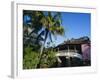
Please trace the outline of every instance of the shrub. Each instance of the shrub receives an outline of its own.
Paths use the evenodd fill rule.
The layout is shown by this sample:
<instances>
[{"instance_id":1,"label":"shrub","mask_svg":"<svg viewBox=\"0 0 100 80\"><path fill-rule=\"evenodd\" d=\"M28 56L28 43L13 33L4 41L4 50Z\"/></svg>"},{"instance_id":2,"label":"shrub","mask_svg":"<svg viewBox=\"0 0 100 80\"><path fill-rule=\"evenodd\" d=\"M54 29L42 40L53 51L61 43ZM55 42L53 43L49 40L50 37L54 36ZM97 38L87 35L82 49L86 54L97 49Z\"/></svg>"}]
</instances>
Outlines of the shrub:
<instances>
[{"instance_id":1,"label":"shrub","mask_svg":"<svg viewBox=\"0 0 100 80\"><path fill-rule=\"evenodd\" d=\"M31 47L27 47L23 50L25 50L25 55L23 57L23 69L31 69L36 68L36 66L39 60L38 55L39 57L39 53L34 51L33 52Z\"/></svg>"},{"instance_id":2,"label":"shrub","mask_svg":"<svg viewBox=\"0 0 100 80\"><path fill-rule=\"evenodd\" d=\"M49 67L50 68L55 66L57 60L55 54L56 56L56 52L51 49L50 50L46 50L44 51L42 57L41 62L40 66L41 64L41 68L45 68Z\"/></svg>"}]
</instances>

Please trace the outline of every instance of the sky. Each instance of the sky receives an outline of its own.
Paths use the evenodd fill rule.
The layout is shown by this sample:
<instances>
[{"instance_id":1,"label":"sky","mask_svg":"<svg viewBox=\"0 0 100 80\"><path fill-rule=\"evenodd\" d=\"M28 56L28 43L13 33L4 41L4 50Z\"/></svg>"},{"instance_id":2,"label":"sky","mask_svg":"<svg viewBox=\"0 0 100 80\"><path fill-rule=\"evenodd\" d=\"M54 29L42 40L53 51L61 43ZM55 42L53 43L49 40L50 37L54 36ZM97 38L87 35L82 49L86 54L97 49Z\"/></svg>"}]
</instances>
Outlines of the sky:
<instances>
[{"instance_id":1,"label":"sky","mask_svg":"<svg viewBox=\"0 0 100 80\"><path fill-rule=\"evenodd\" d=\"M63 42L64 41L69 39L74 38L76 39L84 36L89 36L87 37L91 38L91 34L90 36L91 30L91 20L90 22L91 18L91 14L89 13L78 13L72 12L74 13L68 12L63 12L61 13L62 17L62 25L64 28L65 32L65 36L61 37L63 36L58 36L56 41L55 39L55 44L57 45Z\"/></svg>"}]
</instances>

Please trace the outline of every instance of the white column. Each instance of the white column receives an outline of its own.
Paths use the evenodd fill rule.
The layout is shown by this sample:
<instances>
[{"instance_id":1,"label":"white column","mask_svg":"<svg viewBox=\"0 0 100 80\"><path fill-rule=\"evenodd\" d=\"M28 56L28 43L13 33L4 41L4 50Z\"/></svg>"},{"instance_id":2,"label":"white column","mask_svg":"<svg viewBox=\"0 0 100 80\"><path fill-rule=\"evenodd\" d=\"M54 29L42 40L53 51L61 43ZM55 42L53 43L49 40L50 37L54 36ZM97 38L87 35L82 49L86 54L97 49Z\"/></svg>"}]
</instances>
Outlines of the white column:
<instances>
[{"instance_id":1,"label":"white column","mask_svg":"<svg viewBox=\"0 0 100 80\"><path fill-rule=\"evenodd\" d=\"M76 47L75 45L74 48L75 52L77 52Z\"/></svg>"},{"instance_id":2,"label":"white column","mask_svg":"<svg viewBox=\"0 0 100 80\"><path fill-rule=\"evenodd\" d=\"M63 63L62 62L59 57L58 55L57 59L59 63Z\"/></svg>"},{"instance_id":3,"label":"white column","mask_svg":"<svg viewBox=\"0 0 100 80\"><path fill-rule=\"evenodd\" d=\"M69 58L68 62L68 66L72 65L71 64L70 57L69 46L68 47L68 60Z\"/></svg>"}]
</instances>

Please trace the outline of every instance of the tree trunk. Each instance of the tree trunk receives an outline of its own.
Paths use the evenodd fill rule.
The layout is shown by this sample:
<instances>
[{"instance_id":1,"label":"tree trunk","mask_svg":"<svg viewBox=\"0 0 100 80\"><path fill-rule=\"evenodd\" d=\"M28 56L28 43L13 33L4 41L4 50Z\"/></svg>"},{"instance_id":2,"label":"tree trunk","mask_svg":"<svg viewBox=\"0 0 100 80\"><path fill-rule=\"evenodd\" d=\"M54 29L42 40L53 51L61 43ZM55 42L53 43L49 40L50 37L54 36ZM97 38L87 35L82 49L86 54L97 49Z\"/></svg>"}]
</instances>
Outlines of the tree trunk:
<instances>
[{"instance_id":1,"label":"tree trunk","mask_svg":"<svg viewBox=\"0 0 100 80\"><path fill-rule=\"evenodd\" d=\"M46 31L44 42L41 48L40 53L40 57L39 55L40 59L39 57L39 63L38 63L36 68L40 68L41 61L43 53L43 51L46 41L48 35L48 31Z\"/></svg>"}]
</instances>

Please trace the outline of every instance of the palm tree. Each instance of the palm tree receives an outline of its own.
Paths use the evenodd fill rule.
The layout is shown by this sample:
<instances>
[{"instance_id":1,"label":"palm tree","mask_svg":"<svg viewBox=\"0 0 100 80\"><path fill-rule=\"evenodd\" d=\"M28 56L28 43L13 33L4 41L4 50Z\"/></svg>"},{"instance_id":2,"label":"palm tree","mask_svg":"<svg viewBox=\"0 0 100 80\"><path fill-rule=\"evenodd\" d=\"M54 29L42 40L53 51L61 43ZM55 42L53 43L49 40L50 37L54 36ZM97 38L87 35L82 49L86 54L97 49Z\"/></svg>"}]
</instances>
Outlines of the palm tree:
<instances>
[{"instance_id":1,"label":"palm tree","mask_svg":"<svg viewBox=\"0 0 100 80\"><path fill-rule=\"evenodd\" d=\"M41 67L40 66L41 59L43 54L43 50L47 39L49 36L51 43L52 41L52 35L56 37L56 35L63 35L64 33L64 29L61 25L62 23L61 16L60 12L50 12L36 11L30 11L24 10L24 14L23 14L24 16L27 15L31 17L31 21L30 19L27 23L26 21L26 24L23 24L25 29L26 33L27 36L23 36L25 37L24 41L26 41L25 44L27 43L29 44L30 42L34 44L32 45L34 45L42 41L42 45L40 51L39 63L37 63L37 68ZM33 35L38 34L35 36ZM40 33L38 32L41 31ZM28 36L28 41L27 39ZM33 43L34 42L36 43Z\"/></svg>"},{"instance_id":2,"label":"palm tree","mask_svg":"<svg viewBox=\"0 0 100 80\"><path fill-rule=\"evenodd\" d=\"M42 17L42 19L40 21L42 24L43 29L39 35L38 34L37 40L42 34L44 36L44 40L40 50L40 54L39 63L37 64L37 68L41 67L40 66L41 60L43 54L43 50L47 39L49 37L52 43L52 36L53 34L56 38L56 35L64 35L64 29L61 25L62 21L61 23L61 14L58 12L43 12L45 13L41 15Z\"/></svg>"},{"instance_id":3,"label":"palm tree","mask_svg":"<svg viewBox=\"0 0 100 80\"><path fill-rule=\"evenodd\" d=\"M38 11L24 10L23 15L23 34L24 32L23 37L24 46L25 44L26 46L31 44L32 45L36 46L33 44L37 44L40 45L41 43L39 42L43 40L44 39L40 36L37 41L38 33L41 29L42 27L42 25L40 21L42 16L41 16L43 13L43 12ZM31 18L27 20L28 19L25 19L25 17ZM41 15L40 15L40 14L41 14Z\"/></svg>"},{"instance_id":4,"label":"palm tree","mask_svg":"<svg viewBox=\"0 0 100 80\"><path fill-rule=\"evenodd\" d=\"M40 36L38 39L37 41L38 32L41 30L42 27L42 24L40 22L41 18L40 14L44 13L39 11L24 10L23 11L23 68L25 68L29 69L29 67L32 68L36 68L35 65L37 65L37 64L39 60L38 59L39 54L39 50L37 50L41 48L41 43L42 45L41 41L43 41L43 38ZM29 62L30 64L31 65L28 64Z\"/></svg>"}]
</instances>

